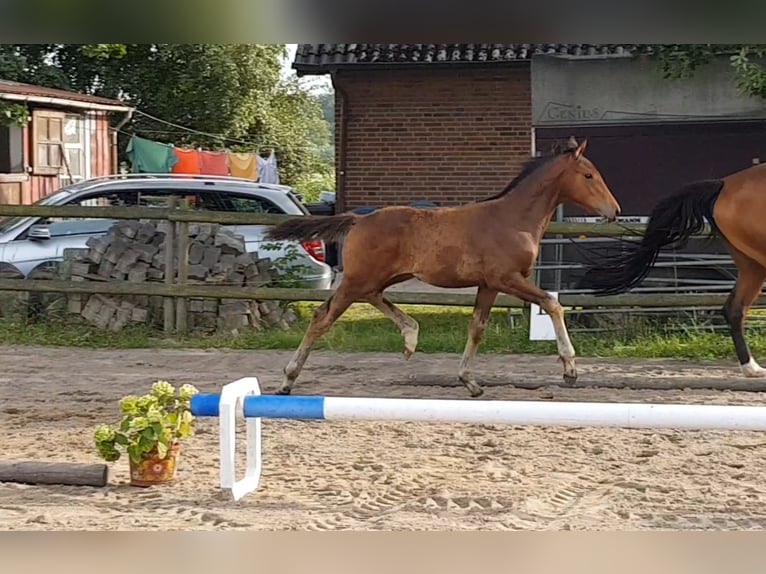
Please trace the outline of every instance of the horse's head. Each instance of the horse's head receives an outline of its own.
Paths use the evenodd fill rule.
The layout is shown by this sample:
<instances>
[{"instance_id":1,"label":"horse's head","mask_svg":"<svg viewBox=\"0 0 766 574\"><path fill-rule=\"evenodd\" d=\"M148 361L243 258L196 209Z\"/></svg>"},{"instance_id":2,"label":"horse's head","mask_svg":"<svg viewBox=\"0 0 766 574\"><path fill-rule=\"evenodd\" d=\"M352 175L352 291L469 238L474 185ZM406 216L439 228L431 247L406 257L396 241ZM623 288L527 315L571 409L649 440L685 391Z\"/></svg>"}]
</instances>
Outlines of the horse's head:
<instances>
[{"instance_id":1,"label":"horse's head","mask_svg":"<svg viewBox=\"0 0 766 574\"><path fill-rule=\"evenodd\" d=\"M570 138L568 153L562 154L560 161L564 162L560 180L561 189L560 200L576 204L591 213L603 216L609 221L614 221L620 212L620 206L608 187L601 174L592 162L584 156L584 151L587 145L587 139L578 145L574 138Z\"/></svg>"}]
</instances>

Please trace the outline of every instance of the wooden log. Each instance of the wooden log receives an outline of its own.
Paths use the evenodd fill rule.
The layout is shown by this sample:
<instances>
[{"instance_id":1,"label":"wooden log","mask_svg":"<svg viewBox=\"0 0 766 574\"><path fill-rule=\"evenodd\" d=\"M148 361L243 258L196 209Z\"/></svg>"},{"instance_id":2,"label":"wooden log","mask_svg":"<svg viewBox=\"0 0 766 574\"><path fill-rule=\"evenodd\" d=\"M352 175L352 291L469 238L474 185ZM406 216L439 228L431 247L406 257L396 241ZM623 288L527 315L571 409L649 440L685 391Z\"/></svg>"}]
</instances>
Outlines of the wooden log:
<instances>
[{"instance_id":1,"label":"wooden log","mask_svg":"<svg viewBox=\"0 0 766 574\"><path fill-rule=\"evenodd\" d=\"M0 482L9 482L33 484L48 484L104 487L108 482L108 466L104 464L93 464L11 460L9 461L0 461Z\"/></svg>"}]
</instances>

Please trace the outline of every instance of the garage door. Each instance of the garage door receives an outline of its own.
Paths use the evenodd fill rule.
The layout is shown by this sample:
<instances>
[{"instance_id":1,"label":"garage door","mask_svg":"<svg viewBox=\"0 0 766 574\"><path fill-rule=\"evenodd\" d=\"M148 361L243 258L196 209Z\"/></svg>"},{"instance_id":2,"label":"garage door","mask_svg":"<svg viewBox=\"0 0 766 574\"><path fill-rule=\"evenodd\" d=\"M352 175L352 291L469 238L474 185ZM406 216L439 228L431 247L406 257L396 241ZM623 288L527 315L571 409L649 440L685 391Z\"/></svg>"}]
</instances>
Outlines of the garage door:
<instances>
[{"instance_id":1,"label":"garage door","mask_svg":"<svg viewBox=\"0 0 766 574\"><path fill-rule=\"evenodd\" d=\"M685 183L700 179L721 177L750 166L757 157L766 163L766 121L672 124L563 128L536 128L536 145L539 152L548 153L554 143L564 144L572 134L578 141L588 137L587 156L596 164L623 208L623 215L648 215L652 207L660 198L672 193ZM565 207L565 216L584 215L578 208Z\"/></svg>"}]
</instances>

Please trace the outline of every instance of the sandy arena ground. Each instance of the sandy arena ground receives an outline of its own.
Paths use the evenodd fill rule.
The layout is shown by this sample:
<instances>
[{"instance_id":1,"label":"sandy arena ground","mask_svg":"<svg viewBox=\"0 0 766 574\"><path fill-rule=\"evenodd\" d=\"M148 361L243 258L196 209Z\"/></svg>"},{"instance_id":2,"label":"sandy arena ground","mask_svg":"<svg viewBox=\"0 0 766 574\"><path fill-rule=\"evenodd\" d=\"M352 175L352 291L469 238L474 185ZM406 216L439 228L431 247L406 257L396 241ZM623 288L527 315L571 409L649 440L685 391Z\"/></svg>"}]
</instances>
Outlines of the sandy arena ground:
<instances>
[{"instance_id":1,"label":"sandy arena ground","mask_svg":"<svg viewBox=\"0 0 766 574\"><path fill-rule=\"evenodd\" d=\"M261 489L235 504L218 490L216 420L199 420L197 435L186 442L176 487L130 488L125 458L111 465L110 486L102 488L0 484L0 528L36 530L255 529L335 530L340 529L500 530L508 529L760 529L766 526L766 437L759 433L540 428L414 423L264 421L265 466ZM158 378L197 385L203 392L217 392L222 384L247 375L258 375L267 392L273 391L289 352L119 350L115 351L0 346L0 441L3 458L97 462L90 437L96 424L117 420L117 399L127 393L142 393ZM702 390L660 390L670 382L692 387L711 381L741 380L733 363L703 365L661 360L579 360L581 385L608 383L624 388L560 388L560 366L553 357L480 355L475 369L489 399L521 399L763 404L763 393ZM465 389L455 380L458 356L418 354L408 362L396 354L316 352L311 356L294 393L386 397L468 398ZM654 390L626 389L638 380L657 383ZM514 388L513 383L551 385L537 389Z\"/></svg>"}]
</instances>

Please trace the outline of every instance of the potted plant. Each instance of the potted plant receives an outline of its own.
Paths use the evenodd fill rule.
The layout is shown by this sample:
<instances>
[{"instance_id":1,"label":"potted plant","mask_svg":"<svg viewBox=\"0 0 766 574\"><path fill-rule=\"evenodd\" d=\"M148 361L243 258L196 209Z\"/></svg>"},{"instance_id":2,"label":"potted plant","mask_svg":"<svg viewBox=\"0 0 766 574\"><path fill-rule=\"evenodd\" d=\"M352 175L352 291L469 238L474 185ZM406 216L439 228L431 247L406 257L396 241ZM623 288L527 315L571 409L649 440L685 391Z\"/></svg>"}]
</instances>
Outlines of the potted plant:
<instances>
[{"instance_id":1,"label":"potted plant","mask_svg":"<svg viewBox=\"0 0 766 574\"><path fill-rule=\"evenodd\" d=\"M136 486L147 486L173 482L180 450L180 439L192 435L194 418L190 410L190 398L199 391L193 386L185 383L177 391L168 381L160 380L153 384L150 392L142 396L128 395L119 400L122 418L118 426L101 425L94 431L94 441L99 455L108 462L117 461L121 456L121 448L128 454L130 468L130 484Z\"/></svg>"}]
</instances>

